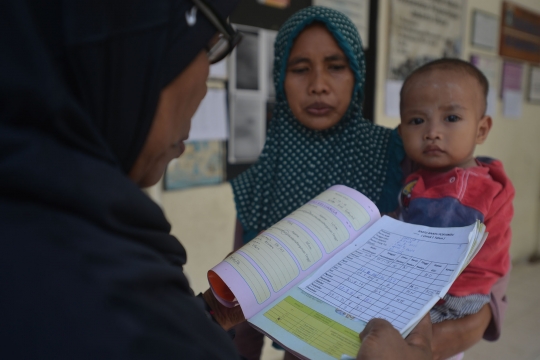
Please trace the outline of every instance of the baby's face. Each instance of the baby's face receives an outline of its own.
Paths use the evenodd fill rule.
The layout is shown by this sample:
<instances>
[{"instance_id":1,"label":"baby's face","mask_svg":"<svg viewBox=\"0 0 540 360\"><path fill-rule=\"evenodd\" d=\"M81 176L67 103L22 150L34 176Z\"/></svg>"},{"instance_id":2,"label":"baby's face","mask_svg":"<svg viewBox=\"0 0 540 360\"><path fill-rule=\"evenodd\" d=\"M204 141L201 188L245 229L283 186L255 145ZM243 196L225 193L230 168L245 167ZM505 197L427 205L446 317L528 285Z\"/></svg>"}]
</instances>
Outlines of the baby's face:
<instances>
[{"instance_id":1,"label":"baby's face","mask_svg":"<svg viewBox=\"0 0 540 360\"><path fill-rule=\"evenodd\" d=\"M467 168L475 165L473 154L476 145L484 141L491 126L491 118L482 114L484 103L482 90L480 85L474 77L456 71L435 69L428 72L417 75L406 84L401 101L401 117L400 132L407 155L422 167L437 171L447 171L455 167Z\"/></svg>"}]
</instances>

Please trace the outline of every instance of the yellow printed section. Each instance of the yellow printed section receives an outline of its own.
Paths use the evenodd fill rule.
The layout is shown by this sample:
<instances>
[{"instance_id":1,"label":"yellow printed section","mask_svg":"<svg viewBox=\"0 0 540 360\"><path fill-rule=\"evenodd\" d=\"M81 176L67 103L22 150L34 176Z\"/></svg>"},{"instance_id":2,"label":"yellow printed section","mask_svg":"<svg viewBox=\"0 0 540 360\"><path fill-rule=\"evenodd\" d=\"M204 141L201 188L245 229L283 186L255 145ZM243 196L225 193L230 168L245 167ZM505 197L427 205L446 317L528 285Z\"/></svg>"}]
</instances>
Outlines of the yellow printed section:
<instances>
[{"instance_id":1,"label":"yellow printed section","mask_svg":"<svg viewBox=\"0 0 540 360\"><path fill-rule=\"evenodd\" d=\"M342 244L349 238L349 234L346 228L338 218L329 211L319 206L312 204L306 204L288 216L288 217L296 220L303 224L313 232L321 242L327 253L330 253Z\"/></svg>"},{"instance_id":2,"label":"yellow printed section","mask_svg":"<svg viewBox=\"0 0 540 360\"><path fill-rule=\"evenodd\" d=\"M360 342L358 333L348 328L312 309L302 304L292 297L288 296L283 300L266 312L264 316L290 333L305 342L323 352L339 360L343 354L349 355L355 359L360 347Z\"/></svg>"},{"instance_id":3,"label":"yellow printed section","mask_svg":"<svg viewBox=\"0 0 540 360\"><path fill-rule=\"evenodd\" d=\"M307 232L303 230L300 226L293 222L288 220L282 220L274 225L264 233L269 233L278 239L289 248L301 265L302 270L305 270L322 258L322 253L319 247Z\"/></svg>"},{"instance_id":4,"label":"yellow printed section","mask_svg":"<svg viewBox=\"0 0 540 360\"><path fill-rule=\"evenodd\" d=\"M264 280L252 264L246 259L242 256L235 253L226 258L225 261L235 268L245 280L250 288L254 294L259 305L270 297L270 291Z\"/></svg>"},{"instance_id":5,"label":"yellow printed section","mask_svg":"<svg viewBox=\"0 0 540 360\"><path fill-rule=\"evenodd\" d=\"M341 212L347 218L354 228L356 230L358 230L370 221L370 216L363 206L348 196L336 191L330 190L324 192L314 199L328 203Z\"/></svg>"},{"instance_id":6,"label":"yellow printed section","mask_svg":"<svg viewBox=\"0 0 540 360\"><path fill-rule=\"evenodd\" d=\"M285 250L281 244L269 236L263 234L258 236L242 247L240 250L252 258L262 270L270 282L274 291L277 292L299 275L299 270L297 265L289 253Z\"/></svg>"}]
</instances>

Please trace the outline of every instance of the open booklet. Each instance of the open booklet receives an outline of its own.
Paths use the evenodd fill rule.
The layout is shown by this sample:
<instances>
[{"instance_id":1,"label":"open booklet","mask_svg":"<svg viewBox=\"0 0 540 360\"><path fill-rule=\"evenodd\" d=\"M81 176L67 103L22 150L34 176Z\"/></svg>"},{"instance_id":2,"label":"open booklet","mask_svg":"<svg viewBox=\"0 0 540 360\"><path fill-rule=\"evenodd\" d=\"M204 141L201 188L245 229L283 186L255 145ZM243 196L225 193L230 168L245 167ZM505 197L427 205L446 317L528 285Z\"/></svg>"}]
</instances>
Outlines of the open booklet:
<instances>
[{"instance_id":1,"label":"open booklet","mask_svg":"<svg viewBox=\"0 0 540 360\"><path fill-rule=\"evenodd\" d=\"M208 276L212 290L220 302L229 307L240 305L247 321L300 358L317 359L330 359L355 358L360 346L359 334L371 318L383 318L389 321L405 336L446 293L453 282L478 251L487 237L484 226L481 222L458 228L435 228L404 223L386 216L381 217L377 208L366 196L346 186L336 184L268 229L209 271Z\"/></svg>"}]
</instances>

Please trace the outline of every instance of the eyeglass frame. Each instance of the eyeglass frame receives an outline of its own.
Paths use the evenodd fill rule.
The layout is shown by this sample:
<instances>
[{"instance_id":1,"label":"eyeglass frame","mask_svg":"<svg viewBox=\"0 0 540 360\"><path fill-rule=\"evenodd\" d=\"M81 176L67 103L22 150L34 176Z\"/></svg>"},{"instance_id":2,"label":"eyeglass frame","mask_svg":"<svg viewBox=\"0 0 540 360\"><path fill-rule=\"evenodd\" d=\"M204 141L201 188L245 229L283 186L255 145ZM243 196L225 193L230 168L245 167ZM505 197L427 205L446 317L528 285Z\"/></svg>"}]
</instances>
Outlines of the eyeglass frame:
<instances>
[{"instance_id":1,"label":"eyeglass frame","mask_svg":"<svg viewBox=\"0 0 540 360\"><path fill-rule=\"evenodd\" d=\"M215 44L210 47L206 47L209 59L211 64L214 64L222 60L229 55L242 39L242 35L238 32L224 19L216 11L211 4L204 0L191 0L199 11L200 10L205 16L216 28L222 37ZM220 56L215 59L211 59L212 49L219 48L221 39L225 39L227 42L227 50L223 52Z\"/></svg>"}]
</instances>

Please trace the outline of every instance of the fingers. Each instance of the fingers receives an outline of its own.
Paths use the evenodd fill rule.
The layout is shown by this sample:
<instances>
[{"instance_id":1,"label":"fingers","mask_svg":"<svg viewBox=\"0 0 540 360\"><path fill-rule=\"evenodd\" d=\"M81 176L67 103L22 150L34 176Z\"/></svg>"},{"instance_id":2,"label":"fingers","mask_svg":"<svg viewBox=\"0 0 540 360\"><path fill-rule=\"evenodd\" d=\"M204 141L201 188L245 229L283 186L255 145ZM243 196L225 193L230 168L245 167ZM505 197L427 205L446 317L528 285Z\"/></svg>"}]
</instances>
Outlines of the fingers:
<instances>
[{"instance_id":1,"label":"fingers","mask_svg":"<svg viewBox=\"0 0 540 360\"><path fill-rule=\"evenodd\" d=\"M380 332L387 332L385 331L393 332L393 331L397 332L393 326L387 321L383 319L377 318L370 320L366 326L359 335L360 336L360 340L363 341L365 337L369 334L373 334L375 335Z\"/></svg>"},{"instance_id":2,"label":"fingers","mask_svg":"<svg viewBox=\"0 0 540 360\"><path fill-rule=\"evenodd\" d=\"M231 308L226 307L217 300L212 292L209 288L203 295L204 299L213 311L213 316L220 325L226 330L228 330L234 326L246 320L240 306L236 306Z\"/></svg>"},{"instance_id":3,"label":"fingers","mask_svg":"<svg viewBox=\"0 0 540 360\"><path fill-rule=\"evenodd\" d=\"M407 345L400 334L388 321L381 319L371 319L361 333L360 336L361 341L360 350L357 356L357 360L383 360L400 359L404 353L404 349Z\"/></svg>"},{"instance_id":4,"label":"fingers","mask_svg":"<svg viewBox=\"0 0 540 360\"><path fill-rule=\"evenodd\" d=\"M421 321L406 339L387 321L382 319L374 319L369 322L360 334L361 344L357 360L391 360L395 359L418 360L432 360L431 345L431 322L428 314Z\"/></svg>"}]
</instances>

